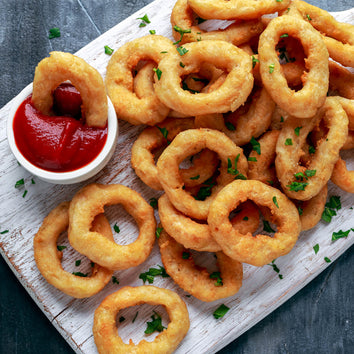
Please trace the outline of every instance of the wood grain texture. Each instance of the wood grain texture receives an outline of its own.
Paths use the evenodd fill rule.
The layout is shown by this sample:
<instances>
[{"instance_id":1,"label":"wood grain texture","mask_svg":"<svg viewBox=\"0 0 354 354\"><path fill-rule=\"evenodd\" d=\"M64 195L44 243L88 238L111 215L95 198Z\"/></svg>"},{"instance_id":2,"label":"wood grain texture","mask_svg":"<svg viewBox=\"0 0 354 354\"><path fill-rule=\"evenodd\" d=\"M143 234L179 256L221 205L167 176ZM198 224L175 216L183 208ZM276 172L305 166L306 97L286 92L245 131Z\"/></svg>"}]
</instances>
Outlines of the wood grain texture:
<instances>
[{"instance_id":1,"label":"wood grain texture","mask_svg":"<svg viewBox=\"0 0 354 354\"><path fill-rule=\"evenodd\" d=\"M352 226L352 212L349 208L353 203L353 198L348 195L342 198L343 208L335 222L327 227L319 225L315 232L304 233L296 248L290 255L281 258L277 264L285 278L281 282L269 266L258 269L246 267L244 286L239 294L233 298L211 304L205 304L195 299L186 298L184 292L177 288L171 281L155 281L157 286L166 286L176 290L187 301L192 319L193 331L189 333L179 350L180 353L201 351L214 352L243 332L283 302L327 265L323 261L324 254L333 260L352 244L352 239L340 240L331 246L330 234L339 228L346 229ZM111 283L102 293L90 299L84 300L74 300L60 293L44 282L33 263L32 238L46 213L59 202L70 198L83 184L71 186L54 186L38 181L35 185L31 185L31 176L18 166L8 149L5 134L5 118L10 105L6 105L0 112L1 133L0 138L1 176L1 205L6 205L6 211L2 213L0 224L10 230L9 234L1 235L1 248L5 258L19 274L20 280L53 323L67 337L73 347L82 345L78 350L87 353L95 351L90 333L93 310L104 296L118 288ZM104 75L108 58L101 50L106 43L115 48L137 35L147 34L141 30L137 33L136 18L147 12L154 23L159 23L159 33L170 35L168 24L168 14L171 9L159 7L141 10L138 16L134 16L125 23L113 29L78 53L98 69ZM140 191L147 200L157 194L144 186L134 175L129 162L131 144L140 128L135 128L123 122L116 154L113 160L99 175L86 183L96 180L105 183L123 183ZM157 264L161 264L156 247L152 256L141 266L135 269L116 273L122 284L142 285L141 281L137 279L137 274ZM80 2L70 2L72 11L80 11L90 31L96 31L96 36L102 30L93 17L97 12L87 15ZM211 314L220 302L232 307L231 313L223 321L214 322ZM26 198L22 200L22 191L13 190L14 182L24 176L29 193ZM329 281L324 278L322 290L314 297L316 308ZM128 222L119 221L123 236L133 226ZM321 243L321 251L316 258L311 247L316 243ZM110 215L112 220L119 218L121 210L116 211L112 210ZM142 320L138 325L142 333L144 325ZM339 194L333 185L330 193ZM314 310L305 312L315 316ZM135 331L135 327L125 332ZM147 319L150 313L145 310ZM341 348L339 344L332 349ZM303 327L299 322L298 330ZM344 322L343 328L349 328ZM134 313L128 312L127 317ZM349 300L343 299L343 304ZM133 282L127 280L134 278Z\"/></svg>"}]
</instances>

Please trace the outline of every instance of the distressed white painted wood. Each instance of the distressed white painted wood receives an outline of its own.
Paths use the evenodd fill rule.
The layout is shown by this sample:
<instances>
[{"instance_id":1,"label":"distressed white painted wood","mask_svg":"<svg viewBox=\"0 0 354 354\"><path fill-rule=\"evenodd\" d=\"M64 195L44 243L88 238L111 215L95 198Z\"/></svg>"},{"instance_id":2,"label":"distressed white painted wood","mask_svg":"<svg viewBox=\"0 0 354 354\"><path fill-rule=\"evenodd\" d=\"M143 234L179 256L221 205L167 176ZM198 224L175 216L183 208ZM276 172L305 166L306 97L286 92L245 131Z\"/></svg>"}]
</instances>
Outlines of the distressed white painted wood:
<instances>
[{"instance_id":1,"label":"distressed white painted wood","mask_svg":"<svg viewBox=\"0 0 354 354\"><path fill-rule=\"evenodd\" d=\"M120 122L120 134L116 151L112 159L105 169L85 183L68 186L52 185L35 179L35 184L31 183L32 176L18 165L11 153L6 140L6 121L11 101L0 112L0 201L1 207L0 232L8 228L9 232L0 235L0 252L20 281L44 313L77 353L97 353L92 335L93 312L105 296L125 285L137 286L142 285L142 281L138 279L138 275L161 262L157 245L145 263L135 268L114 273L120 281L119 285L111 283L100 293L88 299L81 300L73 299L47 284L38 271L33 258L32 240L46 214L60 202L71 199L75 192L84 185L96 181L102 183L121 183L140 192L146 200L160 195L144 185L135 175L130 165L130 152L132 143L143 127L134 127L124 122ZM276 273L268 265L260 268L245 265L243 286L238 294L227 299L206 303L189 296L168 278L155 278L154 285L175 290L187 303L191 321L190 331L176 352L178 353L215 352L243 333L292 296L329 265L323 260L326 256L333 261L354 243L354 232L347 238L331 242L332 231L347 230L353 226L353 212L350 208L354 203L353 196L342 192L330 182L329 195L341 195L342 208L330 224L326 225L321 222L312 230L302 233L298 242L292 252L276 261L283 279L279 279ZM77 54L94 66L104 76L109 57L103 52L104 44L116 49L126 42L138 37L149 34L149 29L155 29L157 33L172 38L169 18L174 0L157 0L113 28L80 50ZM124 339L131 338L136 342L144 337L137 333L143 333L146 321L152 313L150 307L142 307L136 322L132 325L130 320L135 316L136 308L123 312L127 320L119 327ZM108 212L111 223L118 223L122 232L115 238L121 243L130 243L134 238L135 225L122 209L110 207ZM74 261L80 256L72 250L66 250L64 254L64 265L67 269L74 270ZM215 320L211 314L222 302L231 309L223 319ZM354 23L354 10L334 14L340 21ZM140 21L136 19L147 13L152 23L142 28L138 27ZM14 188L15 182L21 178L25 178L25 187L19 190ZM321 249L318 254L314 255L313 246L318 243ZM21 197L25 188L29 191L26 197ZM349 166L353 168L354 162L352 156ZM67 244L63 236L60 242Z\"/></svg>"}]
</instances>

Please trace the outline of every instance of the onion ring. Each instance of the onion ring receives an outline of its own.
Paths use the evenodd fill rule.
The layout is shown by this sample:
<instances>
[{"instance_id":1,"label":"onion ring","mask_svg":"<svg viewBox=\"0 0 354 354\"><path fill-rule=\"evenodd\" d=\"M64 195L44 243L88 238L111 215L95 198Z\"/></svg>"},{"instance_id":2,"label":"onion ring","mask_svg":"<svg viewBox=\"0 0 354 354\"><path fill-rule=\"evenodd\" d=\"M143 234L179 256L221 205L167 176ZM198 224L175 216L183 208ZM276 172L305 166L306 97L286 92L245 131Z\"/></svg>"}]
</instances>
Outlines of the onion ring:
<instances>
[{"instance_id":1,"label":"onion ring","mask_svg":"<svg viewBox=\"0 0 354 354\"><path fill-rule=\"evenodd\" d=\"M282 193L277 189L266 185L259 181L249 180L246 181L236 180L226 186L221 190L213 201L209 209L208 222L213 236L221 247L223 252L233 259L257 266L262 266L283 255L289 253L295 244L301 229L298 211L292 202ZM273 237L259 234L254 237L251 233L241 234L238 230L233 228L231 223L228 218L231 211L235 209L239 204L248 199L253 201L258 205L269 208L278 228ZM274 197L277 202L278 206L274 203Z\"/></svg>"},{"instance_id":2,"label":"onion ring","mask_svg":"<svg viewBox=\"0 0 354 354\"><path fill-rule=\"evenodd\" d=\"M56 242L60 234L68 228L69 222L69 202L63 202L50 212L44 220L34 238L34 256L38 269L45 279L52 285L66 294L76 298L84 298L89 297L99 292L111 279L113 272L96 264L92 270L92 276L88 277L80 277L66 271L62 268L61 262L62 252L57 250ZM93 225L93 230L101 233L108 239L113 240L113 236L107 219L101 214L95 218Z\"/></svg>"},{"instance_id":3,"label":"onion ring","mask_svg":"<svg viewBox=\"0 0 354 354\"><path fill-rule=\"evenodd\" d=\"M250 93L253 85L252 66L251 59L249 55L240 49L227 42L221 41L208 40L207 41L188 43L182 47L184 53L182 57L175 49L159 62L159 69L161 72L161 78L155 82L155 91L161 101L168 106L173 109L188 115L193 116L200 114L221 113L235 110L242 105ZM222 68L228 72L225 82L216 90L209 93L201 93L193 94L182 88L180 84L181 80L181 76L185 76L191 73L198 72L201 64L205 62L209 62L213 64L218 68ZM179 64L182 62L184 67Z\"/></svg>"},{"instance_id":4,"label":"onion ring","mask_svg":"<svg viewBox=\"0 0 354 354\"><path fill-rule=\"evenodd\" d=\"M350 193L354 193L354 171L348 171L345 161L342 159L340 157L334 166L331 178L331 181L343 190Z\"/></svg>"},{"instance_id":5,"label":"onion ring","mask_svg":"<svg viewBox=\"0 0 354 354\"><path fill-rule=\"evenodd\" d=\"M155 221L153 208L135 191L122 185L117 184L107 185L91 184L86 186L77 192L71 202L69 211L70 219L69 232L68 236L70 244L79 252L85 255L95 262L109 269L117 270L126 269L141 264L149 255L152 249L155 239L156 220ZM139 228L139 236L135 241L127 245L119 245L112 241L106 239L98 232L90 231L90 226L93 220L96 215L103 212L105 205L112 205L121 203L125 209L135 220Z\"/></svg>"},{"instance_id":6,"label":"onion ring","mask_svg":"<svg viewBox=\"0 0 354 354\"><path fill-rule=\"evenodd\" d=\"M354 74L345 68L335 62L329 61L329 70L330 74L329 79L329 87L331 91L335 91L335 94L344 97L348 99L354 99Z\"/></svg>"},{"instance_id":7,"label":"onion ring","mask_svg":"<svg viewBox=\"0 0 354 354\"><path fill-rule=\"evenodd\" d=\"M172 353L188 332L190 325L188 311L186 305L177 294L170 290L154 287L156 286L142 286L138 287L123 287L118 291L106 297L95 311L93 329L94 339L99 353L157 353ZM167 329L163 330L151 343L143 339L136 345L133 343L125 344L119 336L117 332L117 323L116 318L119 311L124 308L142 304L147 303L153 305L160 305L164 306L170 319Z\"/></svg>"},{"instance_id":8,"label":"onion ring","mask_svg":"<svg viewBox=\"0 0 354 354\"><path fill-rule=\"evenodd\" d=\"M220 0L188 0L188 3L195 12L204 19L220 19L224 20L235 19L258 19L263 15L277 12L287 8L291 0L276 1L272 0L248 0L247 2L240 0L232 0L228 1Z\"/></svg>"},{"instance_id":9,"label":"onion ring","mask_svg":"<svg viewBox=\"0 0 354 354\"><path fill-rule=\"evenodd\" d=\"M342 23L335 20L334 17L324 10L300 0L294 0L294 4L304 18L306 19L310 18L309 23L321 33L331 58L345 66L354 67L354 26L348 23Z\"/></svg>"},{"instance_id":10,"label":"onion ring","mask_svg":"<svg viewBox=\"0 0 354 354\"><path fill-rule=\"evenodd\" d=\"M156 127L148 127L142 131L132 147L131 154L131 163L133 168L142 181L150 187L156 190L161 190L163 189L159 180L156 166L154 160L153 150L168 146L168 144L180 132L188 129L192 129L195 127L193 118L184 118L174 119L168 118L161 123ZM216 169L217 165L217 155L209 150L203 150L200 156L193 159L193 165L187 169L181 169L179 172L186 186L193 186L198 185L212 176ZM159 129L165 129L167 136L166 139ZM198 179L192 179L198 176Z\"/></svg>"},{"instance_id":11,"label":"onion ring","mask_svg":"<svg viewBox=\"0 0 354 354\"><path fill-rule=\"evenodd\" d=\"M157 163L158 174L162 185L165 191L175 208L192 217L201 220L206 219L211 201L222 187L236 178L241 176L245 177L247 172L247 161L241 148L236 146L227 136L220 132L214 130L204 129L192 129L179 133L168 147L164 151L161 155ZM218 185L213 188L210 196L203 201L197 200L183 189L183 182L179 174L179 164L188 156L205 148L207 148L218 153L221 163L220 175L216 179ZM235 161L238 165L234 166ZM226 171L230 170L231 174Z\"/></svg>"},{"instance_id":12,"label":"onion ring","mask_svg":"<svg viewBox=\"0 0 354 354\"><path fill-rule=\"evenodd\" d=\"M259 49L260 71L263 84L276 103L283 109L292 115L301 118L311 118L324 103L328 89L328 53L320 35L312 26L305 21L296 17L288 16L285 15L274 19L270 22L260 37L259 44ZM302 41L301 42L307 55L305 62L308 70L303 88L296 92L289 88L286 79L283 74L275 48L280 38L280 36L285 33Z\"/></svg>"},{"instance_id":13,"label":"onion ring","mask_svg":"<svg viewBox=\"0 0 354 354\"><path fill-rule=\"evenodd\" d=\"M264 88L255 90L255 92L251 94L251 102L246 113L243 106L234 112L228 114L227 116L230 120L232 130L229 129L225 123L224 116L221 114L197 115L195 119L195 125L198 127L215 129L220 131L227 135L237 145L241 146L246 144L253 138L251 137L257 138L267 130L271 122L271 118L275 107L275 103Z\"/></svg>"},{"instance_id":14,"label":"onion ring","mask_svg":"<svg viewBox=\"0 0 354 354\"><path fill-rule=\"evenodd\" d=\"M134 81L132 72L139 62L143 60L152 60L158 64L163 57L168 55L168 52L176 51L170 40L162 36L155 35L151 35L135 39L127 43L114 52L108 64L105 82L108 94L111 99L116 111L118 118L125 120L134 125L144 124L153 125L165 119L169 112L169 108L167 107L159 100L154 91L149 91L143 98L139 99L133 91Z\"/></svg>"},{"instance_id":15,"label":"onion ring","mask_svg":"<svg viewBox=\"0 0 354 354\"><path fill-rule=\"evenodd\" d=\"M162 262L167 272L176 283L183 289L195 297L202 301L209 302L228 297L237 293L242 286L243 270L241 263L232 259L221 252L216 252L217 262L220 272L220 276L222 280L221 286L216 285L216 281L210 275L206 268L202 268L195 265L194 261L191 255L186 259L183 258L183 254L188 254L187 249L172 238L163 229L158 240Z\"/></svg>"},{"instance_id":16,"label":"onion ring","mask_svg":"<svg viewBox=\"0 0 354 354\"><path fill-rule=\"evenodd\" d=\"M190 30L190 33L184 33L182 39L180 34L177 31L173 30L173 37L178 42L181 38L180 44L199 41L210 40L223 40L238 46L249 41L253 37L260 34L264 28L263 22L258 19L253 21L236 22L223 29L208 31L203 30L195 23L194 18L195 16L192 9L189 5L187 0L177 0L171 14L171 19L172 29L176 26L184 30Z\"/></svg>"},{"instance_id":17,"label":"onion ring","mask_svg":"<svg viewBox=\"0 0 354 354\"><path fill-rule=\"evenodd\" d=\"M335 97L328 97L324 105L316 116L312 119L302 119L290 117L285 121L277 142L275 164L278 178L284 191L290 198L300 200L307 200L312 198L317 195L331 177L333 167L339 157L339 152L347 137L348 131L348 117L338 101ZM308 135L322 120L328 128L327 138L317 142L316 150L311 160L306 167L300 166L299 161L303 153L302 149Z\"/></svg>"},{"instance_id":18,"label":"onion ring","mask_svg":"<svg viewBox=\"0 0 354 354\"><path fill-rule=\"evenodd\" d=\"M33 88L32 101L36 109L46 115L50 115L53 104L53 93L56 87L68 79L81 94L82 102L82 113L88 126L103 127L107 124L108 111L107 98L104 85L103 80L99 72L82 59L69 53L53 51L48 58L43 59L36 67L33 83Z\"/></svg>"}]
</instances>

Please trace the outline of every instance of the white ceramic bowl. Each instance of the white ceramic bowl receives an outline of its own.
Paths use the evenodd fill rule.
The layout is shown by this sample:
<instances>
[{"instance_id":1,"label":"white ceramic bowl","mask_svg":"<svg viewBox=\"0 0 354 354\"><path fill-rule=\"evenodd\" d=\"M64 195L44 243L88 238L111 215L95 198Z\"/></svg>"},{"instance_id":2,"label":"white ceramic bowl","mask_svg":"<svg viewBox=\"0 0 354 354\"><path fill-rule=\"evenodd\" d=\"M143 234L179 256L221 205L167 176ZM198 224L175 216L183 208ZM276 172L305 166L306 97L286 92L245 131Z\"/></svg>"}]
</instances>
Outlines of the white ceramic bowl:
<instances>
[{"instance_id":1,"label":"white ceramic bowl","mask_svg":"<svg viewBox=\"0 0 354 354\"><path fill-rule=\"evenodd\" d=\"M13 128L13 122L16 111L22 102L32 93L33 85L31 84L22 90L20 94L14 98L13 104L10 110L7 122L7 137L10 148L16 158L21 165L32 174L45 181L57 184L71 184L84 181L98 173L108 162L112 156L115 149L118 137L118 123L116 114L112 103L108 97L108 132L106 142L102 150L95 159L85 166L76 170L68 172L53 172L42 169L34 165L23 156L19 150L15 142Z\"/></svg>"}]
</instances>

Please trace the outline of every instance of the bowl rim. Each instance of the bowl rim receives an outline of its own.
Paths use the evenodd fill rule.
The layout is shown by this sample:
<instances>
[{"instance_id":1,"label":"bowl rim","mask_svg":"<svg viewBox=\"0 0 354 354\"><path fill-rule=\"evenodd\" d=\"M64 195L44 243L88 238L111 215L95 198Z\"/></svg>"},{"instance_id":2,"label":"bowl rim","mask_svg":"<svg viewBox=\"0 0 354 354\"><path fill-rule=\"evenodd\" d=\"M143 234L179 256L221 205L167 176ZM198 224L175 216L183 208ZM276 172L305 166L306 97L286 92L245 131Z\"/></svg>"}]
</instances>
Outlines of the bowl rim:
<instances>
[{"instance_id":1,"label":"bowl rim","mask_svg":"<svg viewBox=\"0 0 354 354\"><path fill-rule=\"evenodd\" d=\"M117 116L113 104L107 95L108 113L108 122L107 139L103 148L96 158L86 165L74 171L62 172L58 172L48 171L36 166L24 157L17 147L14 136L13 125L14 118L18 108L21 104L33 91L33 83L30 83L15 97L10 108L7 121L7 137L8 143L13 154L22 167L34 175L45 181L58 184L68 184L81 182L95 175L105 166L112 156L116 146L119 130Z\"/></svg>"}]
</instances>

